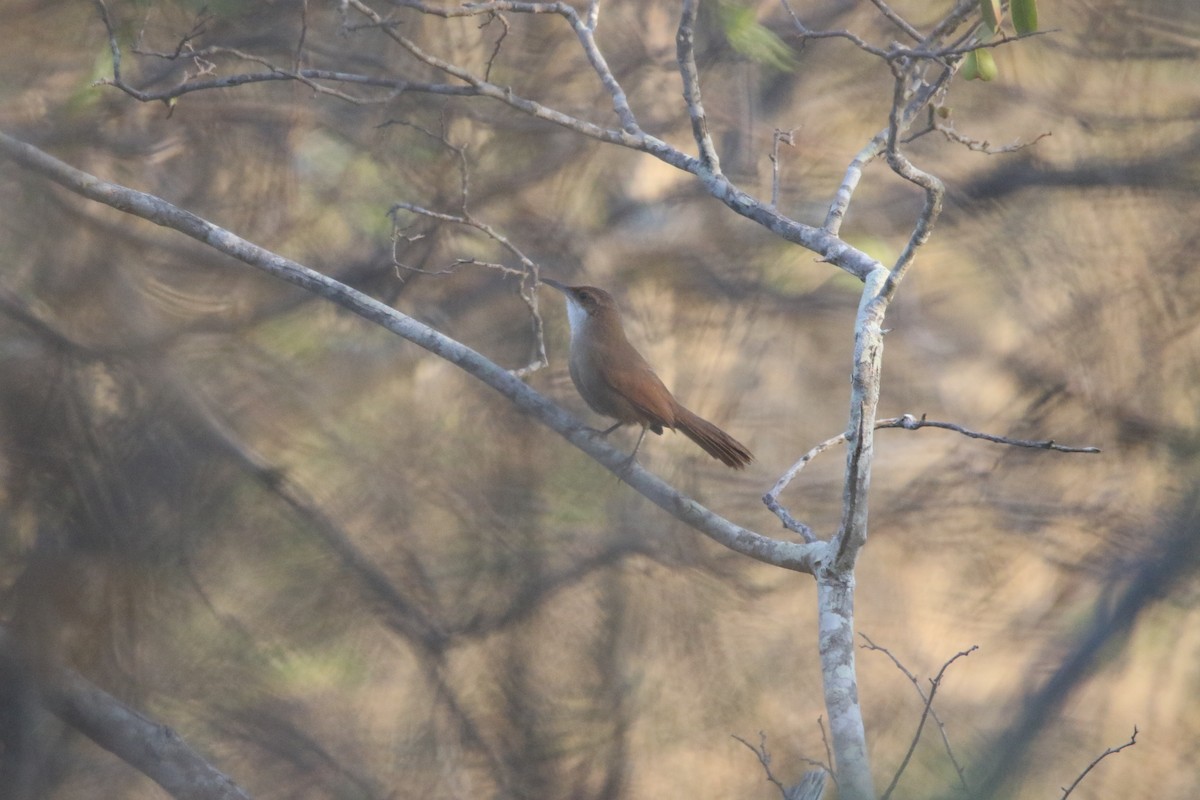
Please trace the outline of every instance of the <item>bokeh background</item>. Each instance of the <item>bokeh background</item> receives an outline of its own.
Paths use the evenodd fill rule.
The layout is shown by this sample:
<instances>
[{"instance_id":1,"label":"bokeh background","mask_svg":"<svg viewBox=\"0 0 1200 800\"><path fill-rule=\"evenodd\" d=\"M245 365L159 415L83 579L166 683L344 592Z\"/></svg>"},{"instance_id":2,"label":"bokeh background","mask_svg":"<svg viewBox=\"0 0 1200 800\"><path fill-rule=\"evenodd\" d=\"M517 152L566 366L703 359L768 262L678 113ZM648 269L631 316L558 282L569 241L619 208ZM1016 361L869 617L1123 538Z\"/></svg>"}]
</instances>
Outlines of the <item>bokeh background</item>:
<instances>
[{"instance_id":1,"label":"bokeh background","mask_svg":"<svg viewBox=\"0 0 1200 800\"><path fill-rule=\"evenodd\" d=\"M674 522L555 435L450 365L329 305L171 233L95 205L0 162L0 583L6 627L36 659L65 664L178 732L258 798L518 797L523 798L774 797L755 756L731 736L766 740L778 778L792 781L824 754L813 580L745 560ZM947 182L947 208L889 314L881 415L920 414L1000 435L1103 447L1100 456L1017 450L934 430L878 434L870 538L858 568L858 627L925 682L958 650L980 648L951 667L935 706L971 787L1002 767L1008 797L1054 798L1093 758L1138 731L1138 745L1102 762L1073 797L1194 798L1200 791L1200 616L1195 545L1200 345L1200 200L1200 12L1192 0L1042 2L1042 36L998 49L996 82L954 82L943 102L959 134L1012 152L987 154L932 132L906 145L914 162ZM635 340L679 398L750 446L758 460L742 474L724 469L677 435L646 442L641 463L743 526L784 535L758 499L802 452L845 428L857 282L707 198L693 179L645 156L596 143L485 100L339 85L357 104L287 80L184 95L171 109L93 82L112 73L106 32L94 4L0 1L0 127L85 170L162 197L394 305L514 369L533 359L535 326L516 279L456 259L515 262L479 233L402 214L398 236L386 211L398 201L461 213L460 147L469 173L468 208L557 278L613 289ZM699 48L706 105L726 170L750 192L770 197L772 131L794 129L794 146L780 148L780 208L817 225L851 157L885 124L892 84L887 67L838 39L799 43L775 3L757 4L757 18L789 46L767 58L730 45L733 12L706 11ZM332 2L110 2L130 83L157 91L189 77L265 70L224 54L168 59L131 52L221 46L291 65L425 81L435 76ZM605 3L598 39L646 130L691 151L674 58L675 3ZM560 18L513 16L491 74L529 98L614 126L609 103ZM0 756L36 766L36 798L162 797L151 781L45 714L16 748L14 711ZM922 706L910 682L883 653L860 652L861 698L880 787L908 749ZM922 202L918 192L877 163L869 166L841 234L886 262L897 257ZM382 4L404 33L443 57L483 71L503 26L423 18ZM840 519L842 453L819 457L781 499L825 537ZM557 295L541 297L550 365L527 380L597 426L566 378L566 320ZM928 729L900 786L901 797L955 796L958 779L936 729ZM791 3L813 29L847 28L880 45L899 36L868 3ZM926 26L951 5L909 0L893 7Z\"/></svg>"}]
</instances>

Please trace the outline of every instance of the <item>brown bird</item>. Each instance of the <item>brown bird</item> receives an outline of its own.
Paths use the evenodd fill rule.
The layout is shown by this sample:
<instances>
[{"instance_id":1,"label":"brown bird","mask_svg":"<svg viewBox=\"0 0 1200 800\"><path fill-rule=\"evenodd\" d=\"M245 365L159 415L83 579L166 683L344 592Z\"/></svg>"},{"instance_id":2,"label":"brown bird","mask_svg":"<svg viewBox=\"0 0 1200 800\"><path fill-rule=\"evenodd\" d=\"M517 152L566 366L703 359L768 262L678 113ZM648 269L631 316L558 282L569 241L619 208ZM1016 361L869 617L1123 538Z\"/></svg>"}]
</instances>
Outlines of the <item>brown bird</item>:
<instances>
[{"instance_id":1,"label":"brown bird","mask_svg":"<svg viewBox=\"0 0 1200 800\"><path fill-rule=\"evenodd\" d=\"M754 459L747 448L721 429L690 411L676 400L647 362L627 340L616 304L608 292L592 286L571 286L543 277L541 281L565 294L571 334L569 368L572 379L579 393L591 408L599 414L616 419L617 423L601 433L606 435L624 424L637 424L643 428L629 461L634 459L648 429L661 435L665 427L680 431L712 456L730 467L741 469Z\"/></svg>"}]
</instances>

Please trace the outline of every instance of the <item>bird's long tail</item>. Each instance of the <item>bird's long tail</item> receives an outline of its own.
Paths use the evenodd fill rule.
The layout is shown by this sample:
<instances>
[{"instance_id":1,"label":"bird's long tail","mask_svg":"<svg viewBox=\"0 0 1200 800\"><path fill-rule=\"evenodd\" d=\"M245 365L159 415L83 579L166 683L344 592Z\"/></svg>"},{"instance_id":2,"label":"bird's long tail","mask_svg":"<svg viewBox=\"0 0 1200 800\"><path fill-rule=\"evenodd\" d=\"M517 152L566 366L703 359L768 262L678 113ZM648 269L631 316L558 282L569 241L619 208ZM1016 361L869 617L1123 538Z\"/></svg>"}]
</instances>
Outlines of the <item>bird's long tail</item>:
<instances>
[{"instance_id":1,"label":"bird's long tail","mask_svg":"<svg viewBox=\"0 0 1200 800\"><path fill-rule=\"evenodd\" d=\"M728 466L737 469L743 468L753 460L753 456L747 448L721 429L682 406L677 404L675 410L675 428L684 434L708 453Z\"/></svg>"}]
</instances>

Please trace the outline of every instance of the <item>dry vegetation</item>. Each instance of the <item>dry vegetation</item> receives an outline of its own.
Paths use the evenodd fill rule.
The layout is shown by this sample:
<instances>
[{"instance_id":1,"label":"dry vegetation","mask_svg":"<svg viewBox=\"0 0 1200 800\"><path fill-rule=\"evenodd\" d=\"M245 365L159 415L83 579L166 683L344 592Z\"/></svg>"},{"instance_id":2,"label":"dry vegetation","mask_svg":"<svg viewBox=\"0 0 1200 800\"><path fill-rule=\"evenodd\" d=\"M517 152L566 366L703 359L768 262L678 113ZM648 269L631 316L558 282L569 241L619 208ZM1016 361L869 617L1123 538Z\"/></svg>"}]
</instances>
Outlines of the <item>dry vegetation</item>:
<instances>
[{"instance_id":1,"label":"dry vegetation","mask_svg":"<svg viewBox=\"0 0 1200 800\"><path fill-rule=\"evenodd\" d=\"M177 731L257 798L596 797L770 797L775 792L736 735L766 738L779 777L792 781L824 754L812 580L745 560L675 523L586 457L451 366L298 290L271 281L178 236L83 201L0 161L0 578L8 627L39 659L66 665ZM1020 451L932 430L878 434L870 541L858 566L858 626L924 680L960 649L980 647L952 667L934 706L970 779L989 773L1006 731L1031 747L1012 767L1015 798L1055 798L1096 755L1139 730L1138 746L1104 761L1071 797L1195 798L1200 634L1195 552L1182 547L1168 575L1054 699L1037 729L1014 731L1022 709L1180 530L1194 530L1200 398L1200 225L1200 18L1191 2L1064 1L1042 4L1046 35L997 50L997 82L954 82L945 101L961 134L999 144L1053 134L1014 154L984 155L932 133L908 146L911 159L947 182L948 207L889 316L881 415L912 412L1003 435L1102 446L1099 457ZM640 154L598 144L479 99L409 93L356 105L285 80L185 95L170 110L91 83L110 72L106 33L94 6L0 0L0 128L84 170L156 194L373 295L514 369L531 361L533 327L514 280L475 266L433 276L395 268L387 210L399 200L454 212L460 188L459 159L427 131L466 149L471 209L555 277L616 289L638 343L685 402L750 445L758 461L735 476L677 437L649 437L639 456L647 467L741 525L774 535L780 526L758 499L803 451L843 429L858 282L727 211L679 173ZM788 73L738 58L708 19L699 48L710 123L730 173L768 197L772 130L795 129L795 146L781 149L781 209L817 225L847 162L886 118L892 83L885 67L837 40L806 42ZM686 150L690 137L674 60L674 3L608 3L600 40L648 130ZM544 19L512 28L492 77L582 115L611 109L568 36ZM151 798L162 792L125 764L45 718L29 746L38 766L37 796ZM884 655L859 652L863 709L880 787L904 755L922 709L917 693ZM300 31L301 3L212 3L198 45L217 44L291 63ZM841 234L887 263L897 256L922 198L875 163ZM308 63L363 73L396 69L397 50L371 31L341 32L333 3L308 3ZM395 254L405 265L436 272L465 256L496 262L508 255L463 228L407 217ZM199 2L110 3L124 41L168 52L195 23ZM786 493L791 510L826 535L840 518L842 461L820 458ZM551 366L528 377L532 386L585 416L566 374L566 321L557 297L542 298ZM899 796L936 797L958 782L938 735L926 732ZM849 28L878 41L892 35L867 2L796 3L818 28ZM473 62L494 33L471 20L436 28L440 53ZM125 54L130 81L161 89L204 67ZM765 3L761 16L787 37L786 17ZM927 2L895 4L919 23Z\"/></svg>"}]
</instances>

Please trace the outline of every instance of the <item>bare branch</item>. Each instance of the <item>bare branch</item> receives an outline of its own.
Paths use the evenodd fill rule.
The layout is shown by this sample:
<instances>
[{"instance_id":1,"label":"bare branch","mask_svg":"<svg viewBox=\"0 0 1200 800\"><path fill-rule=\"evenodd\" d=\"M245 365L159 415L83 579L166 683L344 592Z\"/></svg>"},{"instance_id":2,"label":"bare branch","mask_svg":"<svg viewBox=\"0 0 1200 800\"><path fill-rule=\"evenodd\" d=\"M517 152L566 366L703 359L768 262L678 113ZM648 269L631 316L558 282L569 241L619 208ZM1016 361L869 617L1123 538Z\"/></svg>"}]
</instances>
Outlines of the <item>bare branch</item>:
<instances>
[{"instance_id":1,"label":"bare branch","mask_svg":"<svg viewBox=\"0 0 1200 800\"><path fill-rule=\"evenodd\" d=\"M416 58L431 67L454 77L475 89L477 94L497 100L532 116L567 128L594 139L650 152L649 147L666 151L674 149L640 132L633 122L632 129L618 130L609 129L563 113L518 95L510 87L501 87L458 66L429 53L412 41L396 32L380 15L360 0L348 0L350 6L379 26L380 30ZM494 2L445 10L445 16L468 16L495 10L526 11L530 13L558 13L567 18L578 31L585 31L584 39L591 36L573 8L563 3L545 4L529 3ZM613 100L618 107L625 96L621 93ZM630 120L622 118L622 124L628 127L632 117L630 111ZM617 107L618 116L622 117L622 109ZM421 4L405 3L419 8Z\"/></svg>"},{"instance_id":2,"label":"bare branch","mask_svg":"<svg viewBox=\"0 0 1200 800\"><path fill-rule=\"evenodd\" d=\"M1063 788L1062 800L1066 799L1089 773L1094 768L1104 759L1111 755L1118 753L1127 748L1135 745L1138 729L1135 725L1130 740L1115 748L1108 748L1093 760L1068 787Z\"/></svg>"},{"instance_id":3,"label":"bare branch","mask_svg":"<svg viewBox=\"0 0 1200 800\"><path fill-rule=\"evenodd\" d=\"M828 31L814 31L806 27L792 8L788 0L781 0L781 4L792 20L801 40L837 38L848 40L858 48L868 53L883 58L887 58L887 52L868 43L860 37L846 30Z\"/></svg>"},{"instance_id":4,"label":"bare branch","mask_svg":"<svg viewBox=\"0 0 1200 800\"><path fill-rule=\"evenodd\" d=\"M215 65L207 59L225 56L267 67L270 75L278 75L280 79L292 80L302 83L318 93L325 94L355 104L364 104L372 101L354 96L322 85L307 73L315 73L319 75L322 71L308 70L293 70L277 66L267 58L233 48L214 46L193 50L188 48L185 54L188 58L201 61L204 66L203 74L213 72ZM184 87L155 94L139 92L126 84L100 80L99 85L113 85L140 99L171 99L184 93L178 90ZM143 55L156 57L168 60L175 60L181 57L179 53L166 53L141 50L135 48L134 52ZM259 74L265 80L266 74ZM189 86L189 91L196 90Z\"/></svg>"},{"instance_id":5,"label":"bare branch","mask_svg":"<svg viewBox=\"0 0 1200 800\"><path fill-rule=\"evenodd\" d=\"M844 570L850 570L867 538L868 530L868 499L873 457L873 436L880 393L883 343L882 325L890 298L882 292L890 280L890 272L881 266L870 273L862 291L855 326L855 343L851 382L852 392L849 424L846 433L847 448L842 520L834 540L838 568Z\"/></svg>"},{"instance_id":6,"label":"bare branch","mask_svg":"<svg viewBox=\"0 0 1200 800\"><path fill-rule=\"evenodd\" d=\"M300 14L301 28L298 36L295 50L293 56L293 63L292 72L299 72L308 31L308 0L302 0Z\"/></svg>"},{"instance_id":7,"label":"bare branch","mask_svg":"<svg viewBox=\"0 0 1200 800\"><path fill-rule=\"evenodd\" d=\"M157 783L177 800L249 800L250 795L229 777L215 767L183 740L175 730L148 717L118 700L73 671L51 664L38 664L35 677L41 700L50 712ZM18 664L23 663L18 646L6 630L0 627L0 649L8 659Z\"/></svg>"},{"instance_id":8,"label":"bare branch","mask_svg":"<svg viewBox=\"0 0 1200 800\"><path fill-rule=\"evenodd\" d=\"M828 765L805 758L799 759L817 767L805 773L795 785L787 787L773 775L771 768L771 755L767 749L765 732L759 731L760 743L757 747L735 734L731 736L755 753L766 774L766 779L777 787L784 800L818 800L823 794L827 776L832 775L832 771Z\"/></svg>"},{"instance_id":9,"label":"bare branch","mask_svg":"<svg viewBox=\"0 0 1200 800\"><path fill-rule=\"evenodd\" d=\"M762 500L769 510L777 515L786 529L799 534L808 543L817 542L818 538L810 526L795 519L786 507L779 503L777 497L772 492L763 495Z\"/></svg>"},{"instance_id":10,"label":"bare branch","mask_svg":"<svg viewBox=\"0 0 1200 800\"><path fill-rule=\"evenodd\" d=\"M919 419L910 414L880 421L877 428L902 428L908 430L916 430L926 427L937 428L954 431L968 437L1018 447L1051 450L1059 452L1093 454L1102 452L1100 448L1092 446L1073 446L1061 445L1052 440L1024 440L973 431L953 423L928 420L923 414Z\"/></svg>"},{"instance_id":11,"label":"bare branch","mask_svg":"<svg viewBox=\"0 0 1200 800\"><path fill-rule=\"evenodd\" d=\"M776 786L785 800L787 800L786 788L773 774L771 768L771 756L766 746L766 737L764 731L759 731L760 744L756 747L740 736L733 734L732 738L742 743L756 755L765 772L768 781Z\"/></svg>"},{"instance_id":12,"label":"bare branch","mask_svg":"<svg viewBox=\"0 0 1200 800\"><path fill-rule=\"evenodd\" d=\"M46 692L46 701L54 713L100 745L148 776L178 800L248 800L249 795L230 778L205 760L172 729L141 714L72 672L63 672L54 686Z\"/></svg>"},{"instance_id":13,"label":"bare branch","mask_svg":"<svg viewBox=\"0 0 1200 800\"><path fill-rule=\"evenodd\" d=\"M681 74L683 95L689 114L694 139L698 147L701 168L705 174L721 175L721 168L707 124L707 118L702 104L698 70L695 59L695 26L698 9L698 0L684 0L680 21L676 35L677 57Z\"/></svg>"},{"instance_id":14,"label":"bare branch","mask_svg":"<svg viewBox=\"0 0 1200 800\"><path fill-rule=\"evenodd\" d=\"M635 462L630 466L626 454L612 447L582 422L479 353L433 329L333 279L251 243L202 218L153 195L108 182L67 165L32 146L0 132L0 153L19 165L89 199L177 231L275 277L330 300L357 315L383 327L464 370L567 439L672 516L738 553L790 570L812 573L827 553L824 543L796 543L772 539L729 522L657 478Z\"/></svg>"},{"instance_id":15,"label":"bare branch","mask_svg":"<svg viewBox=\"0 0 1200 800\"><path fill-rule=\"evenodd\" d=\"M831 776L833 776L836 784L837 780L836 775L832 770L833 758L831 747L823 719L820 715L817 720L826 754L826 765Z\"/></svg>"},{"instance_id":16,"label":"bare branch","mask_svg":"<svg viewBox=\"0 0 1200 800\"><path fill-rule=\"evenodd\" d=\"M95 0L108 34L110 52L113 63L113 79L100 79L96 84L113 86L141 102L161 101L168 104L179 97L192 92L226 88L265 81L294 80L303 82L315 90L355 104L360 104L373 101L322 87L314 81L349 83L389 89L392 95L407 91L413 91L449 95L474 95L479 93L469 86L439 84L373 77L327 70L299 69L299 43L296 56L296 68L291 70L276 67L265 59L230 48L208 48L197 50L190 47L191 39L203 32L203 20L199 21L171 53L148 51L135 48L135 52L167 60L177 60L185 55L190 58L203 58L219 55L229 55L266 66L269 72L234 75L206 80L185 80L176 87L153 92L139 90L126 82L121 74L121 52L114 27L104 0Z\"/></svg>"},{"instance_id":17,"label":"bare branch","mask_svg":"<svg viewBox=\"0 0 1200 800\"><path fill-rule=\"evenodd\" d=\"M903 18L882 0L870 0L871 3L876 6L880 13L913 40L919 42L923 42L924 38L920 32Z\"/></svg>"},{"instance_id":18,"label":"bare branch","mask_svg":"<svg viewBox=\"0 0 1200 800\"><path fill-rule=\"evenodd\" d=\"M520 295L530 311L533 334L533 351L529 364L512 371L518 377L523 377L549 365L544 336L544 324L540 314L536 289L540 272L539 266L507 238L489 225L474 218L468 208L470 193L470 174L465 148L451 144L444 135L438 135L420 126L402 121L398 123L414 129L433 139L455 154L459 168L460 182L460 214L456 215L433 211L418 205L404 202L396 203L389 212L393 225L393 262L396 268L416 272L426 272L401 263L397 251L398 242L412 239L403 235L399 224L398 213L404 211L436 220L463 225L479 231L513 255L523 265L521 270L472 258L457 258L453 266L478 265L497 270L504 275L517 275L522 277ZM453 267L439 271L435 274L447 274L453 271Z\"/></svg>"},{"instance_id":19,"label":"bare branch","mask_svg":"<svg viewBox=\"0 0 1200 800\"><path fill-rule=\"evenodd\" d=\"M943 722L932 707L932 697L926 695L915 675L893 654L887 648L876 645L865 633L858 633L867 643L864 647L884 653L903 674L907 677L937 725L947 754L959 777L960 787L964 790L968 790L965 771L954 754ZM961 652L950 659L942 666L942 672L951 663L958 658L975 650L979 646L973 646L970 650ZM910 747L910 755L920 736L921 728L918 728ZM901 772L897 772L892 782L893 788Z\"/></svg>"},{"instance_id":20,"label":"bare branch","mask_svg":"<svg viewBox=\"0 0 1200 800\"><path fill-rule=\"evenodd\" d=\"M936 113L931 113L931 118L928 130L933 130L939 132L948 140L965 146L970 150L988 155L1006 154L1016 152L1031 146L1053 134L1048 131L1040 133L1033 139L1027 142L1018 140L1009 145L995 146L986 140L977 140L959 133L955 128L951 119L939 117Z\"/></svg>"},{"instance_id":21,"label":"bare branch","mask_svg":"<svg viewBox=\"0 0 1200 800\"><path fill-rule=\"evenodd\" d=\"M823 230L835 236L839 233L842 221L847 211L854 192L860 182L864 168L881 153L886 143L886 129L871 139L855 156L848 167L824 221Z\"/></svg>"},{"instance_id":22,"label":"bare branch","mask_svg":"<svg viewBox=\"0 0 1200 800\"><path fill-rule=\"evenodd\" d=\"M944 185L938 178L916 167L900 152L898 141L901 131L907 128L913 118L910 105L906 108L910 83L916 79L912 61L891 61L894 75L894 91L892 109L890 113L886 148L885 153L889 164L895 173L922 188L926 196L925 204L906 245L888 277L882 296L890 300L894 295L900 282L915 259L916 252L928 239L941 210L945 193ZM948 69L942 76L948 77Z\"/></svg>"},{"instance_id":23,"label":"bare branch","mask_svg":"<svg viewBox=\"0 0 1200 800\"><path fill-rule=\"evenodd\" d=\"M772 181L771 208L777 208L778 204L780 187L779 146L781 142L793 147L795 143L795 128L786 131L777 128L774 132L772 151L769 157L772 167Z\"/></svg>"},{"instance_id":24,"label":"bare branch","mask_svg":"<svg viewBox=\"0 0 1200 800\"><path fill-rule=\"evenodd\" d=\"M931 710L934 698L947 668L956 660L961 657L965 657L978 648L978 646L973 646L967 650L959 652L943 665L936 676L931 682L931 688L915 733L908 749L889 786L882 796L882 800L888 800L911 759Z\"/></svg>"},{"instance_id":25,"label":"bare branch","mask_svg":"<svg viewBox=\"0 0 1200 800\"><path fill-rule=\"evenodd\" d=\"M974 431L953 423L929 420L923 415L919 418L908 413L899 417L877 420L875 424L875 430L897 428L914 431L923 428L935 428L954 431L968 437L1005 445L1034 449L1041 449L1067 453L1094 454L1102 452L1100 448L1092 446L1071 446L1059 444L1053 440L1025 440ZM817 540L810 527L794 519L790 513L779 501L780 494L814 458L847 440L847 433L841 433L818 444L808 451L785 472L762 498L765 505L780 518L786 528L802 535L808 543Z\"/></svg>"},{"instance_id":26,"label":"bare branch","mask_svg":"<svg viewBox=\"0 0 1200 800\"><path fill-rule=\"evenodd\" d=\"M396 24L377 13L361 0L347 0L346 5L367 18L371 25L423 63L461 82L444 84L389 79L323 70L286 70L269 64L267 72L185 81L177 87L156 92L139 91L114 72L114 79L99 82L117 87L139 101L161 100L168 103L187 92L231 87L247 83L281 80L301 80L315 89L348 102L367 103L375 100L318 88L318 81L336 81L388 89L392 94L414 91L443 95L488 97L530 116L565 128L588 138L645 153L699 178L708 192L738 214L751 219L787 241L798 244L818 254L824 260L861 279L879 265L874 259L828 232L793 220L733 185L720 171L710 139L701 148L701 158L693 157L640 129L623 91L600 52L594 38L594 25L598 18L598 6L590 5L586 21L567 3L526 3L501 0L440 9L412 0L405 1L406 6L442 16L474 16L506 10L525 13L553 13L568 19L592 66L611 97L622 128L608 128L571 115L519 95L510 87L497 85L486 78L435 56L396 31ZM699 103L699 88L691 45L683 44L685 85L692 94L690 109L703 122L703 110ZM200 52L255 58L239 51L212 49ZM681 29L686 38L692 34L685 15ZM118 46L110 25L110 47ZM119 64L119 50L113 63Z\"/></svg>"}]
</instances>

